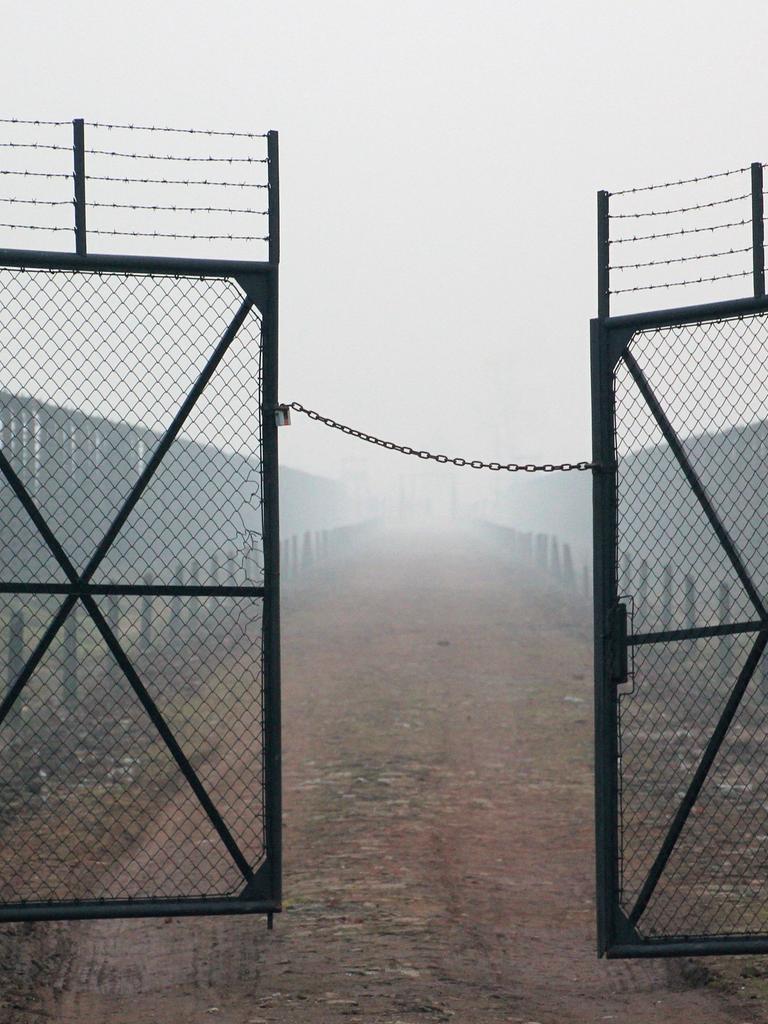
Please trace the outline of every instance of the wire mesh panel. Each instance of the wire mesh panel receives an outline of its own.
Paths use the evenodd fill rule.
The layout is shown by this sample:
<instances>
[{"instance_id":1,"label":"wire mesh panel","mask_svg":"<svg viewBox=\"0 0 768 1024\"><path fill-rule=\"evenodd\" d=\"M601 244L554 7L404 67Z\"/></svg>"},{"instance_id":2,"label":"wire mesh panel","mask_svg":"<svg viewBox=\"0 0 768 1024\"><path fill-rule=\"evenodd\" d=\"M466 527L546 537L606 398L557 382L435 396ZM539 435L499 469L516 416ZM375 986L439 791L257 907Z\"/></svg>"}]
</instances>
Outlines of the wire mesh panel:
<instances>
[{"instance_id":1,"label":"wire mesh panel","mask_svg":"<svg viewBox=\"0 0 768 1024\"><path fill-rule=\"evenodd\" d=\"M0 919L167 913L270 912L280 908L278 766L275 453L272 418L264 411L275 382L273 267L196 268L189 260L170 267L150 258L121 269L119 258L86 257L75 267L49 253L47 270L5 254L0 272L0 590L0 797Z\"/></svg>"},{"instance_id":2,"label":"wire mesh panel","mask_svg":"<svg viewBox=\"0 0 768 1024\"><path fill-rule=\"evenodd\" d=\"M600 950L614 956L768 950L768 655L763 654L768 636L768 571L764 555L768 538L768 374L768 314L764 298L593 322L593 391L596 459L601 467L596 477L597 804Z\"/></svg>"}]
</instances>

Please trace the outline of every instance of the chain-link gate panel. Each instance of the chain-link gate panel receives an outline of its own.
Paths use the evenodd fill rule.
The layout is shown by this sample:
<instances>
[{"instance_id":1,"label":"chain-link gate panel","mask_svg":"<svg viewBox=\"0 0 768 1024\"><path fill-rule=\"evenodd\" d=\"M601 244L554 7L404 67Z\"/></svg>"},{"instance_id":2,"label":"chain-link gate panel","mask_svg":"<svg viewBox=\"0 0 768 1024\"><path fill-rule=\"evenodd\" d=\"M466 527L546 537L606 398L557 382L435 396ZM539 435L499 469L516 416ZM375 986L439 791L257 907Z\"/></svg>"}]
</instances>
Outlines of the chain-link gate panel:
<instances>
[{"instance_id":1,"label":"chain-link gate panel","mask_svg":"<svg viewBox=\"0 0 768 1024\"><path fill-rule=\"evenodd\" d=\"M276 354L270 272L237 276L202 266L187 272L150 259L136 271L92 258L70 271L63 256L56 270L11 265L0 270L0 532L0 644L5 652L0 709L0 919L279 910L279 739L277 728L276 458L271 418L265 414L265 376L274 380Z\"/></svg>"},{"instance_id":2,"label":"chain-link gate panel","mask_svg":"<svg viewBox=\"0 0 768 1024\"><path fill-rule=\"evenodd\" d=\"M768 316L764 302L748 302L729 315L728 308L621 318L594 322L593 341L596 483L597 797L600 949L612 956L768 950L768 656L762 656L768 635L768 562L764 556L768 539Z\"/></svg>"}]
</instances>

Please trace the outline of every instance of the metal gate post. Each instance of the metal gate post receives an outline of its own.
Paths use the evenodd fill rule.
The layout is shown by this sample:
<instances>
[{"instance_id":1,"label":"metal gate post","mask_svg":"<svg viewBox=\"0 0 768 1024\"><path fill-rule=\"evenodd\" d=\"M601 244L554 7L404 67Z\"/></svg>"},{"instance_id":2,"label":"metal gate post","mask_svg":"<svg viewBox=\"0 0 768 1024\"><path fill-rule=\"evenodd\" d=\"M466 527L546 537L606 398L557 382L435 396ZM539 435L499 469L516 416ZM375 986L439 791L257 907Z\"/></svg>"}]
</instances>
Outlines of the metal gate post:
<instances>
[{"instance_id":1,"label":"metal gate post","mask_svg":"<svg viewBox=\"0 0 768 1024\"><path fill-rule=\"evenodd\" d=\"M269 187L269 263L267 296L262 321L263 394L262 419L264 574L264 593L263 626L264 634L265 764L267 784L265 796L265 837L267 861L271 866L270 897L279 903L282 897L281 849L282 838L280 659L280 557L278 453L276 409L278 404L278 294L279 236L279 172L277 131L268 133Z\"/></svg>"},{"instance_id":2,"label":"metal gate post","mask_svg":"<svg viewBox=\"0 0 768 1024\"><path fill-rule=\"evenodd\" d=\"M602 955L615 941L614 908L617 904L619 891L618 862L618 843L617 711L615 687L609 668L612 645L612 613L617 604L616 581L616 477L613 424L614 420L612 379L613 369L609 355L606 333L600 319L591 321L591 365L593 461L600 468L593 473L593 502L594 556L593 577L595 665L595 791L596 813L597 933L598 955Z\"/></svg>"},{"instance_id":3,"label":"metal gate post","mask_svg":"<svg viewBox=\"0 0 768 1024\"><path fill-rule=\"evenodd\" d=\"M753 289L755 298L765 297L764 237L763 167L761 163L752 163L751 168L752 229Z\"/></svg>"},{"instance_id":4,"label":"metal gate post","mask_svg":"<svg viewBox=\"0 0 768 1024\"><path fill-rule=\"evenodd\" d=\"M75 119L73 123L74 202L76 251L77 255L87 255L86 227L85 164L84 119Z\"/></svg>"}]
</instances>

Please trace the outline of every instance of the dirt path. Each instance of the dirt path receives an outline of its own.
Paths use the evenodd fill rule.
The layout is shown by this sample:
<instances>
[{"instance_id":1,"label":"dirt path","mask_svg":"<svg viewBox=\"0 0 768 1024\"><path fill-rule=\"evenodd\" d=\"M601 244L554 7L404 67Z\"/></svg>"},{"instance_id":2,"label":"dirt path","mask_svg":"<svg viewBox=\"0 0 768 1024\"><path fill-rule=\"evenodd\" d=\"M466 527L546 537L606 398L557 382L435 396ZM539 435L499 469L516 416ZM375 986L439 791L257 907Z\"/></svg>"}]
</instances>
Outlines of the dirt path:
<instances>
[{"instance_id":1,"label":"dirt path","mask_svg":"<svg viewBox=\"0 0 768 1024\"><path fill-rule=\"evenodd\" d=\"M591 656L586 608L529 585L506 560L478 539L391 532L334 572L318 567L285 597L285 781L286 911L270 935L260 918L85 923L5 930L0 936L7 956L16 956L18 984L6 985L3 1023L52 1020L66 1024L172 1024L217 1021L228 1024L355 1024L424 1024L432 1020L490 1024L618 1021L624 1024L743 1024L767 1020L757 1002L702 986L707 971L664 962L601 963L594 958L591 754ZM29 978L38 978L32 994L23 990Z\"/></svg>"}]
</instances>

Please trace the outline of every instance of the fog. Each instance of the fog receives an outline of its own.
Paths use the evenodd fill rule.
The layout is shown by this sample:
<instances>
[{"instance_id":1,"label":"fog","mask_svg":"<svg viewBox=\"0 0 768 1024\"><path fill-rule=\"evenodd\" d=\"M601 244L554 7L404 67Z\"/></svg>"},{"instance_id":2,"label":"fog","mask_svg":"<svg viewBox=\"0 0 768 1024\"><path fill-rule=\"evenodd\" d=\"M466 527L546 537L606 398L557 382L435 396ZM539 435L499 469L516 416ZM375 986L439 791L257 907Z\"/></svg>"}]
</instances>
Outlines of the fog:
<instances>
[{"instance_id":1,"label":"fog","mask_svg":"<svg viewBox=\"0 0 768 1024\"><path fill-rule=\"evenodd\" d=\"M258 2L106 4L73 0L69 4L5 5L2 77L5 115L280 132L282 223L281 324L281 396L393 441L469 459L552 462L589 458L588 320L595 312L595 192L742 166L762 158L762 40L767 14L758 3L555 3L444 3ZM465 468L433 467L364 445L294 415L294 425L280 433L284 465L348 482L350 492L387 506L452 507L509 523L542 508L542 529L552 530L550 511L586 502L585 480L555 484L552 477L533 484ZM640 296L641 304L676 305L680 297L666 292ZM573 540L585 540L582 511L574 513Z\"/></svg>"}]
</instances>

